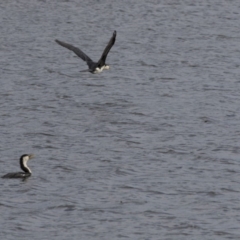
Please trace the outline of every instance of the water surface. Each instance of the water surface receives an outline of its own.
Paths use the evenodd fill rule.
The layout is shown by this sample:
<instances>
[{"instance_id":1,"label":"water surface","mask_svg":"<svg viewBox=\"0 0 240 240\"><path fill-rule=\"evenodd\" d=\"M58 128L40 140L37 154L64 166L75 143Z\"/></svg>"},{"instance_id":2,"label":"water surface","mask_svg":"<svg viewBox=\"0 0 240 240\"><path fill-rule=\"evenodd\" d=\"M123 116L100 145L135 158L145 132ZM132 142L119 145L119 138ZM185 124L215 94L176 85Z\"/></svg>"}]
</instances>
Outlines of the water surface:
<instances>
[{"instance_id":1,"label":"water surface","mask_svg":"<svg viewBox=\"0 0 240 240\"><path fill-rule=\"evenodd\" d=\"M224 239L239 239L240 159L239 155L240 117L240 47L239 18L240 4L236 1L116 1L32 1L20 0L0 3L1 58L0 123L1 175L18 170L18 159L24 153L34 153L36 157L28 163L34 173L27 181L2 179L0 186L0 238L5 240L46 239L57 240L76 239L163 239L167 240ZM112 69L101 74L79 73L86 68L86 64L72 53L54 42L55 38L77 45L94 60L98 59L114 30L117 30L117 40L107 59Z\"/></svg>"}]
</instances>

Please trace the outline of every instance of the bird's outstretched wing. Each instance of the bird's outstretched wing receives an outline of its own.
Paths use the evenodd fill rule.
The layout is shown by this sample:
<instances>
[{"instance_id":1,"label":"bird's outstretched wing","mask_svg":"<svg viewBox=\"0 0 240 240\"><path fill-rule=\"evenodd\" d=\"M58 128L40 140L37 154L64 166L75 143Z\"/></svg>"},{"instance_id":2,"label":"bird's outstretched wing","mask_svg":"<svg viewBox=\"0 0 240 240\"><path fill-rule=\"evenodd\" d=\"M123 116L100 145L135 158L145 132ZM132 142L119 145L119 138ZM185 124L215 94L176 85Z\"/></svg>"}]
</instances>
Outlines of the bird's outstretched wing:
<instances>
[{"instance_id":1,"label":"bird's outstretched wing","mask_svg":"<svg viewBox=\"0 0 240 240\"><path fill-rule=\"evenodd\" d=\"M84 61L87 62L88 65L92 63L93 62L86 54L82 52L79 48L75 47L74 46L64 42L60 41L56 39L55 41L60 45L72 51L79 57Z\"/></svg>"},{"instance_id":2,"label":"bird's outstretched wing","mask_svg":"<svg viewBox=\"0 0 240 240\"><path fill-rule=\"evenodd\" d=\"M110 50L114 44L115 43L116 35L117 34L116 31L114 31L112 36L111 39L110 39L108 44L104 50L101 57L98 62L98 67L103 67L101 66L105 65L105 62L108 54Z\"/></svg>"}]
</instances>

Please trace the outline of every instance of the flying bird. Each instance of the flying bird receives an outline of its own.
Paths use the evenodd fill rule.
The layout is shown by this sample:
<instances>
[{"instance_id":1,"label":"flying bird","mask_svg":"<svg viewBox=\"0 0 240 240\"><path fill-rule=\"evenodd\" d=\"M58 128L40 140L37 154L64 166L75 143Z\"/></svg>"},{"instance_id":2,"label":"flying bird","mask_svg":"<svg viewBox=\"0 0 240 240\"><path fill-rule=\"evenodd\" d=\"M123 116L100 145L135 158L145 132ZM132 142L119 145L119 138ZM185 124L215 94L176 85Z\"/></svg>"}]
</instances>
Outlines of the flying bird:
<instances>
[{"instance_id":1,"label":"flying bird","mask_svg":"<svg viewBox=\"0 0 240 240\"><path fill-rule=\"evenodd\" d=\"M55 41L60 45L72 51L79 57L84 61L86 62L89 68L89 69L81 71L82 72L88 71L94 74L95 73L99 73L103 71L105 69L109 69L110 67L105 62L108 54L113 45L114 45L117 33L114 30L113 34L104 50L101 57L98 61L99 62L95 62L83 52L78 48L70 44L60 41L56 39Z\"/></svg>"}]
</instances>

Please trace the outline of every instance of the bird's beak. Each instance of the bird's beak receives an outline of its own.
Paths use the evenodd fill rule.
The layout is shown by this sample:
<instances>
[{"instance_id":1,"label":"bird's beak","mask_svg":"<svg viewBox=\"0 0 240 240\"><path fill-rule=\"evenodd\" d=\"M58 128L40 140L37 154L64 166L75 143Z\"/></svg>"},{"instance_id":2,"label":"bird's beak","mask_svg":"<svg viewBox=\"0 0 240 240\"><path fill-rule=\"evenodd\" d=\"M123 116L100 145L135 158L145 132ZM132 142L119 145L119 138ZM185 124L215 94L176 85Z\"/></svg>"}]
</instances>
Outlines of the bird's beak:
<instances>
[{"instance_id":1,"label":"bird's beak","mask_svg":"<svg viewBox=\"0 0 240 240\"><path fill-rule=\"evenodd\" d=\"M28 154L29 158L30 159L34 158L34 154Z\"/></svg>"}]
</instances>

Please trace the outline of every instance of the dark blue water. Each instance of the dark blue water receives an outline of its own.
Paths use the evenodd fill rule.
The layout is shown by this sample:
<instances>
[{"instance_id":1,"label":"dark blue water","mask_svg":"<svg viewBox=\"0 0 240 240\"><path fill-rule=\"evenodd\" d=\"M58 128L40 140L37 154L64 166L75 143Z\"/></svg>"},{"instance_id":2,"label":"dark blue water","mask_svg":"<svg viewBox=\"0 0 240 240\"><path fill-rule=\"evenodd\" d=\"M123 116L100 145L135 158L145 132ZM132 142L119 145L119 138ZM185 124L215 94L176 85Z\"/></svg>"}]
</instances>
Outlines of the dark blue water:
<instances>
[{"instance_id":1,"label":"dark blue water","mask_svg":"<svg viewBox=\"0 0 240 240\"><path fill-rule=\"evenodd\" d=\"M130 239L199 240L240 239L240 207L240 152L239 148L240 130L240 4L236 1L109 1L52 1L21 0L0 2L0 56L1 73L0 100L0 175L19 170L18 159L23 153L35 153L35 158L28 163L34 174L26 181L15 179L0 179L0 239L11 240L20 239L48 240L85 239ZM98 59L115 29L118 37L107 59L111 67L100 74L80 73L88 66L71 52L55 43L56 38L79 47L94 60Z\"/></svg>"}]
</instances>

